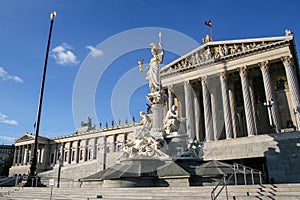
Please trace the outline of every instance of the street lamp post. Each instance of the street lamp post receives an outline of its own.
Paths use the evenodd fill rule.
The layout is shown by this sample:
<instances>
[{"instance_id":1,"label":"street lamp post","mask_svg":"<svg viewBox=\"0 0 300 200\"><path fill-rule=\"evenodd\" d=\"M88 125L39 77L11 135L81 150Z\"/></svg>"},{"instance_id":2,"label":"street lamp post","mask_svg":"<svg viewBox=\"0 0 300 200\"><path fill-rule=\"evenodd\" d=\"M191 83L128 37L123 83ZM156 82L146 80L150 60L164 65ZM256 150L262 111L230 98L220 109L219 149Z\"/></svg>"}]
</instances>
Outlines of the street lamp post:
<instances>
[{"instance_id":1,"label":"street lamp post","mask_svg":"<svg viewBox=\"0 0 300 200\"><path fill-rule=\"evenodd\" d=\"M33 184L32 180L36 180L37 159L37 153L38 143L39 131L41 114L43 98L44 91L44 87L46 74L47 67L48 57L50 46L50 42L51 38L52 30L54 19L56 15L56 13L55 11L50 14L50 28L49 33L45 59L43 73L42 77L42 81L40 91L39 102L38 106L37 115L35 126L35 133L34 148L31 160L31 164L28 179L26 185L28 186L37 185L37 183Z\"/></svg>"},{"instance_id":2,"label":"street lamp post","mask_svg":"<svg viewBox=\"0 0 300 200\"><path fill-rule=\"evenodd\" d=\"M63 162L63 152L59 150L59 156L58 161L59 161L58 165L59 163L58 167L58 171L57 184L57 188L61 187L60 186L61 171L61 169Z\"/></svg>"}]
</instances>

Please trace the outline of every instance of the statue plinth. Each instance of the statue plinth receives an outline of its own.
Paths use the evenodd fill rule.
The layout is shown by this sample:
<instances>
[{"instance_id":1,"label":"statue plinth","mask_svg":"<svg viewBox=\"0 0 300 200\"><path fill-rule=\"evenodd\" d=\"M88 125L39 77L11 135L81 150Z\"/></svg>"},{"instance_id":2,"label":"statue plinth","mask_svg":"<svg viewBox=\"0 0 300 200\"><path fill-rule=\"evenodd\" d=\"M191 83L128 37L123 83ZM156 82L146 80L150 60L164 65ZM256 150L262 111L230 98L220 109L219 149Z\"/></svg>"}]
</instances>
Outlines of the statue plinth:
<instances>
[{"instance_id":1,"label":"statue plinth","mask_svg":"<svg viewBox=\"0 0 300 200\"><path fill-rule=\"evenodd\" d=\"M152 136L153 134L151 133L160 132L161 132L161 136L162 136L163 128L163 105L161 104L154 104L151 109L152 111L152 126L150 132Z\"/></svg>"},{"instance_id":2,"label":"statue plinth","mask_svg":"<svg viewBox=\"0 0 300 200\"><path fill-rule=\"evenodd\" d=\"M150 135L156 139L156 140L161 139L163 139L163 131L164 123L163 125L164 117L164 101L166 100L167 96L163 92L157 91L159 92L149 93L147 96L147 98L151 105L152 117L152 126L150 131Z\"/></svg>"}]
</instances>

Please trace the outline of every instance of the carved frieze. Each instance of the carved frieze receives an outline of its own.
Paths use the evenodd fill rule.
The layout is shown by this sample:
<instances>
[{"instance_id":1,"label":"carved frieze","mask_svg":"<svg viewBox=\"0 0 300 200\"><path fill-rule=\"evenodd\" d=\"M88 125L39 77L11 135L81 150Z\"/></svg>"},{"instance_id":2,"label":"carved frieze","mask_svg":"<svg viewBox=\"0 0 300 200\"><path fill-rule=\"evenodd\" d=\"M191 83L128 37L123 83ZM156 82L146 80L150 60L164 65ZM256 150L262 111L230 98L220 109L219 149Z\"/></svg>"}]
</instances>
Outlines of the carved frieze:
<instances>
[{"instance_id":1,"label":"carved frieze","mask_svg":"<svg viewBox=\"0 0 300 200\"><path fill-rule=\"evenodd\" d=\"M212 62L217 62L223 60L232 58L234 56L246 54L251 53L281 44L286 41L280 41L258 41L252 42L248 41L244 42L238 42L230 44L231 43L223 44L213 44L205 45L197 51L192 53L181 59L177 62L166 68L161 71L161 75L164 76L170 73L183 70L187 70L202 66ZM287 60L284 57L283 60Z\"/></svg>"}]
</instances>

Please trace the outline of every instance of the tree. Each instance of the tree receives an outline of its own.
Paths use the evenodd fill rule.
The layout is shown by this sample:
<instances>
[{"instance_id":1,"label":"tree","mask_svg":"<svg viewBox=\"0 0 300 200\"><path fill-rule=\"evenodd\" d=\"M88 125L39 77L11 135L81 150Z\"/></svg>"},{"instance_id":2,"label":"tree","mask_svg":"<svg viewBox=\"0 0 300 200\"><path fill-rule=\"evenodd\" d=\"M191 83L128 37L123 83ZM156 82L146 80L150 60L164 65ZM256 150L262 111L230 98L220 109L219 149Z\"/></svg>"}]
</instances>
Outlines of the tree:
<instances>
[{"instance_id":1,"label":"tree","mask_svg":"<svg viewBox=\"0 0 300 200\"><path fill-rule=\"evenodd\" d=\"M10 151L10 152L7 158L4 160L3 161L1 164L0 169L0 176L8 176L9 174L9 170L13 163L14 151Z\"/></svg>"}]
</instances>

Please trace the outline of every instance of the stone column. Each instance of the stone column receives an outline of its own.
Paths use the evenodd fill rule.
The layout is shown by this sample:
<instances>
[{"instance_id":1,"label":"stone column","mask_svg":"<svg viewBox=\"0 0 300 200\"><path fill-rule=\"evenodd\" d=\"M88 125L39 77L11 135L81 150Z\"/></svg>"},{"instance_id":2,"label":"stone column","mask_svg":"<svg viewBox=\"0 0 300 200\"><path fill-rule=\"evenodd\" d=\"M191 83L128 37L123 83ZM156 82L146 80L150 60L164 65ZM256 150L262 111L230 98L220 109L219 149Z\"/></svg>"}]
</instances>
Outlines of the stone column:
<instances>
[{"instance_id":1,"label":"stone column","mask_svg":"<svg viewBox=\"0 0 300 200\"><path fill-rule=\"evenodd\" d=\"M172 108L173 103L174 105L174 95L172 91L172 87L174 86L171 85L169 86L168 87L168 109L171 110Z\"/></svg>"},{"instance_id":2,"label":"stone column","mask_svg":"<svg viewBox=\"0 0 300 200\"><path fill-rule=\"evenodd\" d=\"M284 65L286 73L288 85L290 90L293 107L294 113L295 114L297 130L300 130L300 99L299 84L296 71L295 70L295 66L291 57L285 57L281 59Z\"/></svg>"},{"instance_id":3,"label":"stone column","mask_svg":"<svg viewBox=\"0 0 300 200\"><path fill-rule=\"evenodd\" d=\"M45 145L43 145L42 147L41 145L40 152L40 163L43 164L44 164L44 155L45 149Z\"/></svg>"},{"instance_id":4,"label":"stone column","mask_svg":"<svg viewBox=\"0 0 300 200\"><path fill-rule=\"evenodd\" d=\"M73 146L76 146L76 142L78 141L71 141L70 143L69 152L70 156L69 154L69 162L70 164L75 163L77 162L75 160L77 159L75 157L76 147ZM73 158L73 154L74 152L74 156Z\"/></svg>"},{"instance_id":5,"label":"stone column","mask_svg":"<svg viewBox=\"0 0 300 200\"><path fill-rule=\"evenodd\" d=\"M233 132L232 123L232 119L230 107L228 91L227 77L225 72L221 72L223 73L220 73L220 78L222 95L223 109L225 126L226 134L226 139L228 139L232 138Z\"/></svg>"},{"instance_id":6,"label":"stone column","mask_svg":"<svg viewBox=\"0 0 300 200\"><path fill-rule=\"evenodd\" d=\"M93 155L93 159L96 159L97 157L97 137L95 137L94 140Z\"/></svg>"},{"instance_id":7,"label":"stone column","mask_svg":"<svg viewBox=\"0 0 300 200\"><path fill-rule=\"evenodd\" d=\"M237 138L237 119L236 104L234 94L234 85L232 84L230 85L229 86L229 91L228 89L229 95L230 107L231 111L232 121L233 133L233 137L236 138Z\"/></svg>"},{"instance_id":8,"label":"stone column","mask_svg":"<svg viewBox=\"0 0 300 200\"><path fill-rule=\"evenodd\" d=\"M254 120L252 110L252 106L250 94L249 89L249 87L247 75L247 67L242 67L239 69L240 75L243 95L244 105L246 120L248 135L248 136L252 136L256 134L255 131Z\"/></svg>"},{"instance_id":9,"label":"stone column","mask_svg":"<svg viewBox=\"0 0 300 200\"><path fill-rule=\"evenodd\" d=\"M65 156L64 153L65 155L64 148L65 143L61 143L60 146L60 155L58 160L59 164L63 165L64 163L64 159L65 161L64 156Z\"/></svg>"},{"instance_id":10,"label":"stone column","mask_svg":"<svg viewBox=\"0 0 300 200\"><path fill-rule=\"evenodd\" d=\"M205 76L206 77L202 77L201 81L202 85L203 97L204 111L205 129L206 141L210 141L213 139L213 135L212 130L213 132L212 121L212 117L209 93L207 86L207 77Z\"/></svg>"},{"instance_id":11,"label":"stone column","mask_svg":"<svg viewBox=\"0 0 300 200\"><path fill-rule=\"evenodd\" d=\"M84 142L84 155L83 160L84 162L88 160L88 143L89 143L87 138Z\"/></svg>"},{"instance_id":12,"label":"stone column","mask_svg":"<svg viewBox=\"0 0 300 200\"><path fill-rule=\"evenodd\" d=\"M199 142L200 140L200 110L199 103L196 93L194 96L194 104L195 120L195 130L196 138Z\"/></svg>"},{"instance_id":13,"label":"stone column","mask_svg":"<svg viewBox=\"0 0 300 200\"><path fill-rule=\"evenodd\" d=\"M253 117L254 119L255 132L258 133L258 125L256 112L255 101L253 89L253 81L251 80L249 80L249 92L251 100L252 106Z\"/></svg>"},{"instance_id":14,"label":"stone column","mask_svg":"<svg viewBox=\"0 0 300 200\"><path fill-rule=\"evenodd\" d=\"M186 117L186 126L187 132L189 139L195 140L195 122L194 118L193 103L193 93L192 95L193 90L192 87L188 81L187 80L184 84L185 99Z\"/></svg>"},{"instance_id":15,"label":"stone column","mask_svg":"<svg viewBox=\"0 0 300 200\"><path fill-rule=\"evenodd\" d=\"M211 107L212 123L213 130L212 133L213 135L211 137L212 139L210 140L215 140L215 141L219 139L220 134L218 134L218 130L217 123L218 119L217 118L217 105L215 96L216 92L216 89L214 88L212 89L210 89L210 97Z\"/></svg>"},{"instance_id":16,"label":"stone column","mask_svg":"<svg viewBox=\"0 0 300 200\"><path fill-rule=\"evenodd\" d=\"M20 163L21 154L20 156L21 153L21 146L18 146L18 150L17 159L17 164L21 164Z\"/></svg>"},{"instance_id":17,"label":"stone column","mask_svg":"<svg viewBox=\"0 0 300 200\"><path fill-rule=\"evenodd\" d=\"M17 164L17 159L16 161L17 157L17 146L15 146L14 155L13 161L13 165Z\"/></svg>"},{"instance_id":18,"label":"stone column","mask_svg":"<svg viewBox=\"0 0 300 200\"><path fill-rule=\"evenodd\" d=\"M68 155L67 162L69 164L71 164L72 160L72 149L73 143L71 140L69 143Z\"/></svg>"},{"instance_id":19,"label":"stone column","mask_svg":"<svg viewBox=\"0 0 300 200\"><path fill-rule=\"evenodd\" d=\"M21 160L21 164L23 165L24 164L25 156L25 145L22 146Z\"/></svg>"},{"instance_id":20,"label":"stone column","mask_svg":"<svg viewBox=\"0 0 300 200\"><path fill-rule=\"evenodd\" d=\"M14 157L13 161L13 165L17 164L16 163L17 155L17 147L15 145Z\"/></svg>"},{"instance_id":21,"label":"stone column","mask_svg":"<svg viewBox=\"0 0 300 200\"><path fill-rule=\"evenodd\" d=\"M26 164L31 163L29 162L30 158L30 146L31 145L27 144L26 158L26 163L24 164L28 165Z\"/></svg>"},{"instance_id":22,"label":"stone column","mask_svg":"<svg viewBox=\"0 0 300 200\"><path fill-rule=\"evenodd\" d=\"M261 62L259 65L261 69L262 73L265 91L266 97L266 102L272 101L273 103L271 108L270 119L274 121L273 122L276 128L276 132L281 132L281 127L282 129L281 122L278 106L277 99L275 95L275 91L273 86L269 71L269 65L268 61L264 61L266 62ZM270 121L270 124L272 124L272 121Z\"/></svg>"},{"instance_id":23,"label":"stone column","mask_svg":"<svg viewBox=\"0 0 300 200\"><path fill-rule=\"evenodd\" d=\"M103 151L104 149L103 154L103 170L106 169L106 165L107 151L107 136L104 136L103 147L104 148Z\"/></svg>"},{"instance_id":24,"label":"stone column","mask_svg":"<svg viewBox=\"0 0 300 200\"><path fill-rule=\"evenodd\" d=\"M26 165L28 160L28 145L27 145L24 151L24 157L23 164Z\"/></svg>"},{"instance_id":25,"label":"stone column","mask_svg":"<svg viewBox=\"0 0 300 200\"><path fill-rule=\"evenodd\" d=\"M76 150L75 154L76 152L75 157L75 162L78 163L79 163L80 159L80 145L81 141L79 140L78 139L76 146Z\"/></svg>"},{"instance_id":26,"label":"stone column","mask_svg":"<svg viewBox=\"0 0 300 200\"><path fill-rule=\"evenodd\" d=\"M80 144L79 157L79 162L84 162L85 152L85 146L86 140L81 140Z\"/></svg>"}]
</instances>

